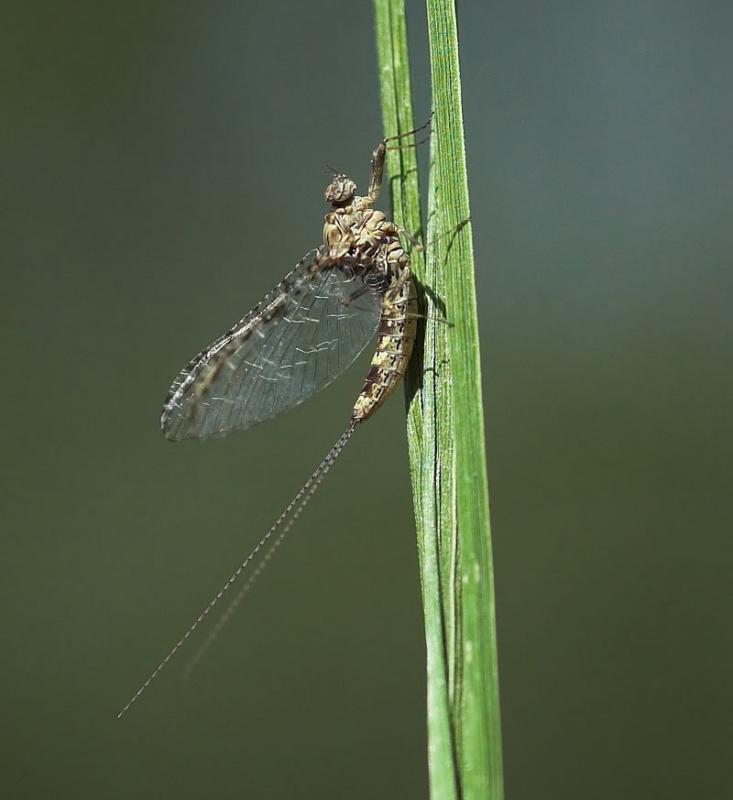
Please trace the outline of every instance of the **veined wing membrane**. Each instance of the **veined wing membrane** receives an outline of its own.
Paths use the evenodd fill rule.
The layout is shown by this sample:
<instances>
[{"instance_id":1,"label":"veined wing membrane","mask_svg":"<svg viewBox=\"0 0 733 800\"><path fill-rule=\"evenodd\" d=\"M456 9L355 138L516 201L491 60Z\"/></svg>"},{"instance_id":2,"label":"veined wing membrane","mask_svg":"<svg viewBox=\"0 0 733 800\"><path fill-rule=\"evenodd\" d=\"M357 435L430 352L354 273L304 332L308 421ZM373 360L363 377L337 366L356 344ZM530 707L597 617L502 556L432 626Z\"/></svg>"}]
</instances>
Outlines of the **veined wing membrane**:
<instances>
[{"instance_id":1,"label":"veined wing membrane","mask_svg":"<svg viewBox=\"0 0 733 800\"><path fill-rule=\"evenodd\" d=\"M210 437L246 428L299 404L330 383L348 367L374 336L379 322L381 299L349 270L336 265L317 266L316 251L312 251L252 311L192 360L172 384L162 413L161 426L166 437L172 440Z\"/></svg>"}]
</instances>

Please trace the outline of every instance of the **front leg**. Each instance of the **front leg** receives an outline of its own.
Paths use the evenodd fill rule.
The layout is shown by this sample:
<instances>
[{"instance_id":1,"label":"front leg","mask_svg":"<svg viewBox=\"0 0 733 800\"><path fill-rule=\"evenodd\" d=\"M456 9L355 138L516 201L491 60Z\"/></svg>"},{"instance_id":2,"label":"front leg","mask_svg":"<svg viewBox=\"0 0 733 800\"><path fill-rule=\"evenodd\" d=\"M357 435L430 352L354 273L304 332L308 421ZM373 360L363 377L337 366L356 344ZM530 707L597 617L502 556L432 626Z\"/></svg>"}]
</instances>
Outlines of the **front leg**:
<instances>
[{"instance_id":1,"label":"front leg","mask_svg":"<svg viewBox=\"0 0 733 800\"><path fill-rule=\"evenodd\" d=\"M372 156L368 196L369 200L372 205L377 201L383 178L383 171L387 148L386 145L387 140L385 138L377 147L374 151Z\"/></svg>"},{"instance_id":2,"label":"front leg","mask_svg":"<svg viewBox=\"0 0 733 800\"><path fill-rule=\"evenodd\" d=\"M401 134L385 138L377 147L373 153L371 161L371 167L368 196L370 203L374 204L378 198L379 193L383 179L383 173L386 154L387 149L402 149L399 145L392 148L387 148L387 142L398 140L415 134L427 128L432 122L432 113L427 122L419 127ZM420 142L402 146L403 147L416 147Z\"/></svg>"}]
</instances>

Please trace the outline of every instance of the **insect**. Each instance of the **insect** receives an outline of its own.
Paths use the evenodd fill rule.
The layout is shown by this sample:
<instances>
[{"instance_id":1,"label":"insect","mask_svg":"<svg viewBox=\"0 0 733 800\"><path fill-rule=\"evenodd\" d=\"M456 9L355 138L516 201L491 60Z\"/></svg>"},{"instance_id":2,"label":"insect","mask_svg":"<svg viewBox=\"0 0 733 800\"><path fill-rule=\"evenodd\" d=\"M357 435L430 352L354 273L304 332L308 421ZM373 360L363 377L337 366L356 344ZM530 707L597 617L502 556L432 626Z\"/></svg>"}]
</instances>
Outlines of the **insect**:
<instances>
[{"instance_id":1,"label":"insect","mask_svg":"<svg viewBox=\"0 0 733 800\"><path fill-rule=\"evenodd\" d=\"M118 719L130 708L262 549L270 542L262 563L242 590L246 590L316 491L324 477L359 426L372 416L394 391L405 372L412 353L418 317L416 287L411 273L409 256L401 244L397 226L373 206L379 197L388 142L418 133L423 127L381 141L372 154L368 193L358 197L356 183L343 173L335 174L324 192L329 209L324 218L323 244L310 252L245 316L191 360L172 383L160 417L162 430L168 440L204 439L247 428L302 403L341 374L377 334L376 347L362 388L357 397L345 430L269 530L119 713Z\"/></svg>"}]
</instances>

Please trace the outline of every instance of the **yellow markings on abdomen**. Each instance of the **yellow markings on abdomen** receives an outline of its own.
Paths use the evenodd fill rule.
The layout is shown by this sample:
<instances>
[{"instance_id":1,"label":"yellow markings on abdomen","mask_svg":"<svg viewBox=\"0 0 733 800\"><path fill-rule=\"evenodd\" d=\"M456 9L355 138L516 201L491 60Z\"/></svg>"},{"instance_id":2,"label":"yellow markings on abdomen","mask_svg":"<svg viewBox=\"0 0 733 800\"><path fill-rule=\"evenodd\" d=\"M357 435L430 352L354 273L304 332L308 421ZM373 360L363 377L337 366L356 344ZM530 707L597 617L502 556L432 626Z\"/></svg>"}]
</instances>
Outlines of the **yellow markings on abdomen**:
<instances>
[{"instance_id":1,"label":"yellow markings on abdomen","mask_svg":"<svg viewBox=\"0 0 733 800\"><path fill-rule=\"evenodd\" d=\"M385 296L376 348L362 389L354 405L351 418L358 422L363 422L376 412L393 392L406 371L413 349L417 325L417 301L415 285L410 276L395 293L396 297Z\"/></svg>"}]
</instances>

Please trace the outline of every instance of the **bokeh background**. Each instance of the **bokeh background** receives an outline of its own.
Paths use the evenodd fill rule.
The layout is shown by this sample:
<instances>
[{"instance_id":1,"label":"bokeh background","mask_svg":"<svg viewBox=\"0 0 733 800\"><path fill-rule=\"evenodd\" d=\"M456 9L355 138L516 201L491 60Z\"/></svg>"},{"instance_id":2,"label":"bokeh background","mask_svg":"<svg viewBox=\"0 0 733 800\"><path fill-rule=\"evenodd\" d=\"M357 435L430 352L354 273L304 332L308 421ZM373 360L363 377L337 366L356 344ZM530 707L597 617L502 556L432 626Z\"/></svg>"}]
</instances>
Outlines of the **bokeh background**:
<instances>
[{"instance_id":1,"label":"bokeh background","mask_svg":"<svg viewBox=\"0 0 733 800\"><path fill-rule=\"evenodd\" d=\"M308 405L249 433L213 443L170 446L158 433L158 414L168 383L193 353L247 310L320 236L327 162L365 181L369 155L381 132L371 4L313 0L307 3L5 3L0 35L2 311L2 532L0 542L0 793L6 798L426 798L424 649L402 406L396 398L356 436L287 544L223 636L187 682L181 681L184 654L120 723L115 713L289 499L344 427L364 363ZM731 796L731 497L733 108L731 101L733 7L727 2L464 2L460 3L465 114L477 261L496 569L507 796L511 798L720 798ZM409 16L417 120L430 113L424 6L415 2Z\"/></svg>"}]
</instances>

